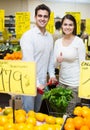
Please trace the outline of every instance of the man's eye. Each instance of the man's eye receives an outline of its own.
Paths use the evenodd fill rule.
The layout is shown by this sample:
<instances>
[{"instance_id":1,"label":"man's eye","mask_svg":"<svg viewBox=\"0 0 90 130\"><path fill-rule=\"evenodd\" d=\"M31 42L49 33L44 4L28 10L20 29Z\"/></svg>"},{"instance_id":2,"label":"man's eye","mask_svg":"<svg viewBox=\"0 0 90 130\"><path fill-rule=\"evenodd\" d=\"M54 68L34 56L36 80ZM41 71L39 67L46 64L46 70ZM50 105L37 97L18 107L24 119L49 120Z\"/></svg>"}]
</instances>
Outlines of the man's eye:
<instances>
[{"instance_id":1,"label":"man's eye","mask_svg":"<svg viewBox=\"0 0 90 130\"><path fill-rule=\"evenodd\" d=\"M38 15L38 17L41 17L48 18L48 15Z\"/></svg>"}]
</instances>

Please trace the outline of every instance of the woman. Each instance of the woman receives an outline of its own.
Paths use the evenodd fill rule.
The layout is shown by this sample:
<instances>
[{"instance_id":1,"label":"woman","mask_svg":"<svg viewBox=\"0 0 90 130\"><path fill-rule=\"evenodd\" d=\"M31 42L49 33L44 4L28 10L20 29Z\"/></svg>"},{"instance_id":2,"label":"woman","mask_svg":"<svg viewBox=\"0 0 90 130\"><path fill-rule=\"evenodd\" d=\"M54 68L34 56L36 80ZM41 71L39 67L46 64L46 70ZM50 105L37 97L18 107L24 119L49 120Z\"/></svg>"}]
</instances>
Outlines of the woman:
<instances>
[{"instance_id":1,"label":"woman","mask_svg":"<svg viewBox=\"0 0 90 130\"><path fill-rule=\"evenodd\" d=\"M68 14L66 15L62 18L62 22L61 24L63 36L61 39L56 40L54 50L54 55L55 65L58 66L58 65L60 66L59 79L60 85L66 88L67 88L67 87L72 89L73 91L73 95L74 97L70 104L70 106L68 106L67 113L69 109L69 113L71 109L72 112L73 110L73 109L76 103L79 102L80 102L80 98L78 96L79 77L80 75L80 62L84 60L85 60L85 54L86 56L85 47L82 39L77 36L76 35L76 21L74 17L72 15Z\"/></svg>"}]
</instances>

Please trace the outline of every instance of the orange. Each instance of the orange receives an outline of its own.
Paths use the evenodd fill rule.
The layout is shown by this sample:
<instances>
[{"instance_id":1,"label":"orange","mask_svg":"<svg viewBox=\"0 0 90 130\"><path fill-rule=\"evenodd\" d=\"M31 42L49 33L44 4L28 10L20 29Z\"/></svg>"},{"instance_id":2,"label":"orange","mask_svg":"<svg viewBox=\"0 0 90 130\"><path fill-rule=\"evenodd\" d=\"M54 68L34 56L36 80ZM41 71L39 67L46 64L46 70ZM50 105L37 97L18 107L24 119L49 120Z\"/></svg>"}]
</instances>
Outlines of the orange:
<instances>
[{"instance_id":1,"label":"orange","mask_svg":"<svg viewBox=\"0 0 90 130\"><path fill-rule=\"evenodd\" d=\"M2 115L0 115L0 124L1 126L5 125L8 121L6 116Z\"/></svg>"},{"instance_id":2,"label":"orange","mask_svg":"<svg viewBox=\"0 0 90 130\"><path fill-rule=\"evenodd\" d=\"M35 130L45 130L43 126L44 125L37 125L39 126L35 126L34 129Z\"/></svg>"},{"instance_id":3,"label":"orange","mask_svg":"<svg viewBox=\"0 0 90 130\"><path fill-rule=\"evenodd\" d=\"M27 116L31 117L35 117L35 112L32 110L30 110L27 114Z\"/></svg>"},{"instance_id":4,"label":"orange","mask_svg":"<svg viewBox=\"0 0 90 130\"><path fill-rule=\"evenodd\" d=\"M45 123L43 124L42 125L43 129L46 130L47 130L49 124Z\"/></svg>"},{"instance_id":5,"label":"orange","mask_svg":"<svg viewBox=\"0 0 90 130\"><path fill-rule=\"evenodd\" d=\"M68 124L67 122L64 126L64 129L67 130L75 130L74 124L70 122Z\"/></svg>"},{"instance_id":6,"label":"orange","mask_svg":"<svg viewBox=\"0 0 90 130\"><path fill-rule=\"evenodd\" d=\"M34 125L32 124L26 124L26 129L33 130L34 129Z\"/></svg>"},{"instance_id":7,"label":"orange","mask_svg":"<svg viewBox=\"0 0 90 130\"><path fill-rule=\"evenodd\" d=\"M0 130L4 130L4 127L2 126L0 126Z\"/></svg>"},{"instance_id":8,"label":"orange","mask_svg":"<svg viewBox=\"0 0 90 130\"><path fill-rule=\"evenodd\" d=\"M67 117L66 123L74 123L73 118L69 117L68 119Z\"/></svg>"},{"instance_id":9,"label":"orange","mask_svg":"<svg viewBox=\"0 0 90 130\"><path fill-rule=\"evenodd\" d=\"M12 128L13 128L13 130L15 125L12 123L6 123L4 126L4 130L8 130Z\"/></svg>"},{"instance_id":10,"label":"orange","mask_svg":"<svg viewBox=\"0 0 90 130\"><path fill-rule=\"evenodd\" d=\"M18 123L24 123L26 121L26 117L22 114L19 114L15 116L15 122Z\"/></svg>"},{"instance_id":11,"label":"orange","mask_svg":"<svg viewBox=\"0 0 90 130\"><path fill-rule=\"evenodd\" d=\"M51 124L47 125L47 126L46 130L56 130L55 126ZM45 130L45 129L44 128L44 130Z\"/></svg>"},{"instance_id":12,"label":"orange","mask_svg":"<svg viewBox=\"0 0 90 130\"><path fill-rule=\"evenodd\" d=\"M58 124L62 125L64 123L64 119L60 117L56 117L56 124Z\"/></svg>"},{"instance_id":13,"label":"orange","mask_svg":"<svg viewBox=\"0 0 90 130\"><path fill-rule=\"evenodd\" d=\"M61 129L61 125L57 124L54 125L56 130L60 130Z\"/></svg>"},{"instance_id":14,"label":"orange","mask_svg":"<svg viewBox=\"0 0 90 130\"><path fill-rule=\"evenodd\" d=\"M88 126L90 129L90 118L84 118L84 124Z\"/></svg>"},{"instance_id":15,"label":"orange","mask_svg":"<svg viewBox=\"0 0 90 130\"><path fill-rule=\"evenodd\" d=\"M12 119L13 117L13 113L9 113L7 116L8 119Z\"/></svg>"},{"instance_id":16,"label":"orange","mask_svg":"<svg viewBox=\"0 0 90 130\"><path fill-rule=\"evenodd\" d=\"M74 115L81 116L82 112L82 107L78 106L76 108L75 106L73 113Z\"/></svg>"},{"instance_id":17,"label":"orange","mask_svg":"<svg viewBox=\"0 0 90 130\"><path fill-rule=\"evenodd\" d=\"M82 125L84 126L81 126L80 130L89 130L88 126L86 125Z\"/></svg>"},{"instance_id":18,"label":"orange","mask_svg":"<svg viewBox=\"0 0 90 130\"><path fill-rule=\"evenodd\" d=\"M36 123L37 123L35 118L33 117L29 117L26 119L26 123L30 123L31 124L36 125Z\"/></svg>"},{"instance_id":19,"label":"orange","mask_svg":"<svg viewBox=\"0 0 90 130\"><path fill-rule=\"evenodd\" d=\"M46 120L45 118L46 123L51 124L55 124L56 122L55 117L51 116L46 116Z\"/></svg>"},{"instance_id":20,"label":"orange","mask_svg":"<svg viewBox=\"0 0 90 130\"><path fill-rule=\"evenodd\" d=\"M76 116L78 117L74 117L74 124L76 129L80 129L80 128L84 123L84 121L82 117Z\"/></svg>"},{"instance_id":21,"label":"orange","mask_svg":"<svg viewBox=\"0 0 90 130\"><path fill-rule=\"evenodd\" d=\"M22 109L18 109L20 110L16 110L15 113L16 115L21 114L26 116L26 111Z\"/></svg>"},{"instance_id":22,"label":"orange","mask_svg":"<svg viewBox=\"0 0 90 130\"><path fill-rule=\"evenodd\" d=\"M18 123L20 124L15 124L15 130L25 130L26 125L24 124L26 123Z\"/></svg>"},{"instance_id":23,"label":"orange","mask_svg":"<svg viewBox=\"0 0 90 130\"><path fill-rule=\"evenodd\" d=\"M90 110L87 106L83 106L85 107L82 107L82 116L85 117L90 116Z\"/></svg>"},{"instance_id":24,"label":"orange","mask_svg":"<svg viewBox=\"0 0 90 130\"><path fill-rule=\"evenodd\" d=\"M37 113L35 114L37 121L43 122L44 120L45 122L45 114L41 113Z\"/></svg>"},{"instance_id":25,"label":"orange","mask_svg":"<svg viewBox=\"0 0 90 130\"><path fill-rule=\"evenodd\" d=\"M12 119L8 119L8 123L13 123L13 117Z\"/></svg>"}]
</instances>

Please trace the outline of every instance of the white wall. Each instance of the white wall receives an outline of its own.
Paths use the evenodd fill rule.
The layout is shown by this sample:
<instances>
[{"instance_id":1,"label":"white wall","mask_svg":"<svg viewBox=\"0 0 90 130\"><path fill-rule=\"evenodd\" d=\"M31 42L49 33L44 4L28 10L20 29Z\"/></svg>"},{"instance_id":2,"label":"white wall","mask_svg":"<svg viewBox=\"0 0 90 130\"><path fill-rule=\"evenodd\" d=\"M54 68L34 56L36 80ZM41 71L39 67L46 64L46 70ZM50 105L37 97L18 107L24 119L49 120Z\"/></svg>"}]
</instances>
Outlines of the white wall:
<instances>
[{"instance_id":1,"label":"white wall","mask_svg":"<svg viewBox=\"0 0 90 130\"><path fill-rule=\"evenodd\" d=\"M34 13L35 7L39 4L43 3L49 6L52 11L54 11L55 17L59 16L60 17L64 17L62 16L66 13L64 12L81 12L81 18L83 19L90 18L90 14L89 12L90 8L90 4L84 4L86 3L81 4L80 2L80 4L76 2L71 3L59 2L53 2L54 1L50 2L48 2L44 0L0 0L0 9L4 9L5 11L5 15L15 15L15 12L22 11L30 11L31 13L31 21L34 21Z\"/></svg>"},{"instance_id":2,"label":"white wall","mask_svg":"<svg viewBox=\"0 0 90 130\"><path fill-rule=\"evenodd\" d=\"M84 4L78 3L68 3L62 2L64 3L60 2L53 2L54 1L52 0L52 2L46 2L48 1L42 0L28 0L28 9L31 13L31 19L34 20L34 10L37 5L43 3L49 6L52 11L54 11L55 17L59 16L60 17L62 18L64 16L65 12L81 12L81 19L83 19L90 18L90 13L89 12L90 8L90 4L88 4L82 3Z\"/></svg>"},{"instance_id":3,"label":"white wall","mask_svg":"<svg viewBox=\"0 0 90 130\"><path fill-rule=\"evenodd\" d=\"M0 9L4 9L5 11L5 15L15 15L15 12L22 11L28 11L27 0L0 0Z\"/></svg>"}]
</instances>

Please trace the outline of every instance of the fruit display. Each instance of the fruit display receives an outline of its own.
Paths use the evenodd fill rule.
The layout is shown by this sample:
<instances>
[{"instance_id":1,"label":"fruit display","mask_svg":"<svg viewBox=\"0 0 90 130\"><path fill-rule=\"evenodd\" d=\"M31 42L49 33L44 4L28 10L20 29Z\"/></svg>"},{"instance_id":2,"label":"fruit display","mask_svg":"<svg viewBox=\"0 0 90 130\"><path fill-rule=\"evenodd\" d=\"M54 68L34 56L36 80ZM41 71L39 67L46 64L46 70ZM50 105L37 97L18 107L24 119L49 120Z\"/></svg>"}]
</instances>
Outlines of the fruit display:
<instances>
[{"instance_id":1,"label":"fruit display","mask_svg":"<svg viewBox=\"0 0 90 130\"><path fill-rule=\"evenodd\" d=\"M21 51L17 51L15 52L11 53L13 54L8 53L5 55L3 59L6 60L21 60L22 59L22 55Z\"/></svg>"},{"instance_id":2,"label":"fruit display","mask_svg":"<svg viewBox=\"0 0 90 130\"><path fill-rule=\"evenodd\" d=\"M22 57L21 50L20 46L18 42L15 44L10 43L6 42L7 43L1 43L0 46L0 59L9 60L18 60L19 58L19 61Z\"/></svg>"},{"instance_id":3,"label":"fruit display","mask_svg":"<svg viewBox=\"0 0 90 130\"><path fill-rule=\"evenodd\" d=\"M2 110L4 112L1 116L0 114L0 130L60 130L62 126L63 122L64 124L64 119L61 117L56 117L42 113L39 112L37 113L32 110L31 110L27 113L22 109L16 110L14 111L15 113L15 123L13 123L13 111L11 111L13 109L8 107Z\"/></svg>"},{"instance_id":4,"label":"fruit display","mask_svg":"<svg viewBox=\"0 0 90 130\"><path fill-rule=\"evenodd\" d=\"M73 113L73 117L68 117L65 122L64 125L63 129L66 130L90 130L90 108L88 106L84 106L80 107L82 106L78 106L74 108Z\"/></svg>"}]
</instances>

